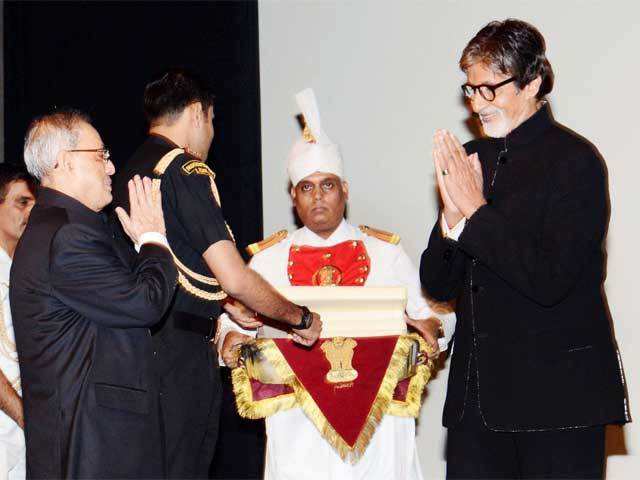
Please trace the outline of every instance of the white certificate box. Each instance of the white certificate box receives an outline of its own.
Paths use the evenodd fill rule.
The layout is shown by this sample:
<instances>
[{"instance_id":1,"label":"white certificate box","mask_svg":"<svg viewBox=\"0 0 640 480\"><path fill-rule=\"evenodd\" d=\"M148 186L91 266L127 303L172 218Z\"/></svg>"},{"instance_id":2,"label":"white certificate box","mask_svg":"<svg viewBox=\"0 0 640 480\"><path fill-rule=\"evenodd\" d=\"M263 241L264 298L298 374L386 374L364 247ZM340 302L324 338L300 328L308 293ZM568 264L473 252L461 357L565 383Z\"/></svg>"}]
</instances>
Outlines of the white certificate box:
<instances>
[{"instance_id":1,"label":"white certificate box","mask_svg":"<svg viewBox=\"0 0 640 480\"><path fill-rule=\"evenodd\" d=\"M296 286L292 287L279 287L278 291L291 301L299 305L305 305L312 311L320 314L323 325L321 338L327 338L339 336L352 337L371 337L406 334L407 330L404 316L407 302L407 289L403 287L350 287L330 286L326 287L312 286Z\"/></svg>"}]
</instances>

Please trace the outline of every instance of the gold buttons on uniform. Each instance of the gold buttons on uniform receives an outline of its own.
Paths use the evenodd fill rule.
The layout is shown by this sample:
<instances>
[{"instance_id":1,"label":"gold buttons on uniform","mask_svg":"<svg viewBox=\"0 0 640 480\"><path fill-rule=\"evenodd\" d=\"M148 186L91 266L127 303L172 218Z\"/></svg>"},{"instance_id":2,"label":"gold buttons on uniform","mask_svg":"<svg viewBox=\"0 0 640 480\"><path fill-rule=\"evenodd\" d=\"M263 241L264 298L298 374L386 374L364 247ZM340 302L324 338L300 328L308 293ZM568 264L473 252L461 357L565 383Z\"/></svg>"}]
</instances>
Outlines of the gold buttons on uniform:
<instances>
[{"instance_id":1,"label":"gold buttons on uniform","mask_svg":"<svg viewBox=\"0 0 640 480\"><path fill-rule=\"evenodd\" d=\"M323 256L323 258L327 260L331 259L332 255L331 253L325 253Z\"/></svg>"},{"instance_id":2,"label":"gold buttons on uniform","mask_svg":"<svg viewBox=\"0 0 640 480\"><path fill-rule=\"evenodd\" d=\"M293 266L294 262L293 261L289 261L288 264L290 267Z\"/></svg>"},{"instance_id":3,"label":"gold buttons on uniform","mask_svg":"<svg viewBox=\"0 0 640 480\"><path fill-rule=\"evenodd\" d=\"M293 279L293 275L291 274L288 275L288 276L291 281Z\"/></svg>"},{"instance_id":4,"label":"gold buttons on uniform","mask_svg":"<svg viewBox=\"0 0 640 480\"><path fill-rule=\"evenodd\" d=\"M352 248L355 248L357 245L357 241L353 241L351 244Z\"/></svg>"},{"instance_id":5,"label":"gold buttons on uniform","mask_svg":"<svg viewBox=\"0 0 640 480\"><path fill-rule=\"evenodd\" d=\"M366 265L362 267L359 269L363 272L367 272L368 271L368 267Z\"/></svg>"},{"instance_id":6,"label":"gold buttons on uniform","mask_svg":"<svg viewBox=\"0 0 640 480\"><path fill-rule=\"evenodd\" d=\"M357 281L357 283L363 284L364 283L364 279L362 278L358 278Z\"/></svg>"},{"instance_id":7,"label":"gold buttons on uniform","mask_svg":"<svg viewBox=\"0 0 640 480\"><path fill-rule=\"evenodd\" d=\"M364 255L360 255L357 257L357 261L363 261L365 260L365 256Z\"/></svg>"}]
</instances>

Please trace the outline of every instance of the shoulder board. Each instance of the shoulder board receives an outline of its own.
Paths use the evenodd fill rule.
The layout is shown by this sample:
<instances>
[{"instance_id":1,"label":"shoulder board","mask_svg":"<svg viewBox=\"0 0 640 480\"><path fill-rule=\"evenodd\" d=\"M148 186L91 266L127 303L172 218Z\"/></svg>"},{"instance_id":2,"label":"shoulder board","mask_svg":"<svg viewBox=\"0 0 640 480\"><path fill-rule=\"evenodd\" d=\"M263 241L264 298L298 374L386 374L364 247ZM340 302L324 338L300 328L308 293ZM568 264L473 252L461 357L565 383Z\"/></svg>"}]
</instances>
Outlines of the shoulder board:
<instances>
[{"instance_id":1,"label":"shoulder board","mask_svg":"<svg viewBox=\"0 0 640 480\"><path fill-rule=\"evenodd\" d=\"M360 225L359 228L361 232L369 236L371 236L383 241L396 245L400 243L400 236L396 234L377 229L364 225Z\"/></svg>"},{"instance_id":2,"label":"shoulder board","mask_svg":"<svg viewBox=\"0 0 640 480\"><path fill-rule=\"evenodd\" d=\"M153 170L154 174L159 176L163 175L166 170L176 157L184 153L185 153L184 149L179 148L175 148L164 155L156 165Z\"/></svg>"},{"instance_id":3,"label":"shoulder board","mask_svg":"<svg viewBox=\"0 0 640 480\"><path fill-rule=\"evenodd\" d=\"M193 173L200 175L205 175L211 177L215 179L215 174L208 165L200 160L191 159L182 165L181 169L185 174L190 175Z\"/></svg>"},{"instance_id":4,"label":"shoulder board","mask_svg":"<svg viewBox=\"0 0 640 480\"><path fill-rule=\"evenodd\" d=\"M288 230L281 230L259 242L254 243L246 247L246 251L252 256L278 243L287 238L288 234Z\"/></svg>"}]
</instances>

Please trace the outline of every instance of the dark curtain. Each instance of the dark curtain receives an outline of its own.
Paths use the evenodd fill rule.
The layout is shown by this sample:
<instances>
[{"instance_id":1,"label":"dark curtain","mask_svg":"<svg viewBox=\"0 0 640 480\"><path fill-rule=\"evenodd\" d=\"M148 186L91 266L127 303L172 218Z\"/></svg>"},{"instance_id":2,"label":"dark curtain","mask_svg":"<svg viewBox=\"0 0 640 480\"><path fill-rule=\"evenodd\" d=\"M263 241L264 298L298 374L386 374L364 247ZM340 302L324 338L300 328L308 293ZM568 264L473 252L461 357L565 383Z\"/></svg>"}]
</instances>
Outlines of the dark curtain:
<instances>
[{"instance_id":1,"label":"dark curtain","mask_svg":"<svg viewBox=\"0 0 640 480\"><path fill-rule=\"evenodd\" d=\"M202 2L6 2L4 6L5 157L7 163L22 163L23 139L30 120L35 116L61 107L74 107L89 113L105 144L110 148L116 169L126 161L145 137L146 127L142 112L142 95L145 83L159 71L172 66L181 66L196 70L213 84L217 97L215 107L215 136L208 162L215 172L225 216L241 249L262 238L262 215L258 29L258 10L256 1ZM218 448L211 472L212 478L257 478L262 476L264 445L264 423L241 420L236 414L228 378L226 378Z\"/></svg>"},{"instance_id":2,"label":"dark curtain","mask_svg":"<svg viewBox=\"0 0 640 480\"><path fill-rule=\"evenodd\" d=\"M216 173L225 215L241 248L262 238L258 25L258 10L256 1L200 2L18 2L6 1L4 5L5 159L10 163L21 163L24 134L30 120L35 116L62 107L75 107L89 113L105 144L110 148L116 168L125 162L144 138L146 127L142 113L142 96L144 85L155 74L166 67L183 66L197 71L213 84L217 97L214 122L215 136L208 162Z\"/></svg>"}]
</instances>

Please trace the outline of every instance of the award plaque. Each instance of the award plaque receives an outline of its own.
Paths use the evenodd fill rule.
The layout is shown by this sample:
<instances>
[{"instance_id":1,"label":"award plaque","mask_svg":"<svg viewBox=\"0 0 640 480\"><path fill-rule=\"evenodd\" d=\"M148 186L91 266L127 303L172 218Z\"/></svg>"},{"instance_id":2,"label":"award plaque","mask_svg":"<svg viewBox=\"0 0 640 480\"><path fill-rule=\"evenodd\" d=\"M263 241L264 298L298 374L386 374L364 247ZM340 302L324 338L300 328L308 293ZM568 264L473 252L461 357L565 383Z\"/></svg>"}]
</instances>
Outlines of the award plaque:
<instances>
[{"instance_id":1,"label":"award plaque","mask_svg":"<svg viewBox=\"0 0 640 480\"><path fill-rule=\"evenodd\" d=\"M324 287L292 286L277 288L281 294L294 303L307 306L310 310L319 314L323 323L321 338L342 337L374 337L406 334L407 330L404 316L407 300L407 291L405 287L342 287L332 286Z\"/></svg>"}]
</instances>

